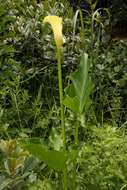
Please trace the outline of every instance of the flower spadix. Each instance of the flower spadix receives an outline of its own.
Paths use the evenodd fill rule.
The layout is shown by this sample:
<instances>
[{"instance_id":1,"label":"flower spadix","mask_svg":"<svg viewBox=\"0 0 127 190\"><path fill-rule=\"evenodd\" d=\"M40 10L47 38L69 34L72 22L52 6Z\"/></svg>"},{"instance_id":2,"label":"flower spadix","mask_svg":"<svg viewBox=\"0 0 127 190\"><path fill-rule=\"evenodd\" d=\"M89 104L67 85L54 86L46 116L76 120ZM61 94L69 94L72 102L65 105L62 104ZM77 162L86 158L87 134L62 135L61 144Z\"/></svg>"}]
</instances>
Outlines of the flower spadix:
<instances>
[{"instance_id":1,"label":"flower spadix","mask_svg":"<svg viewBox=\"0 0 127 190\"><path fill-rule=\"evenodd\" d=\"M58 49L60 49L62 46L63 42L62 27L62 18L61 17L50 15L52 16L46 16L43 21L43 23L49 23L51 25L54 35L55 42Z\"/></svg>"}]
</instances>

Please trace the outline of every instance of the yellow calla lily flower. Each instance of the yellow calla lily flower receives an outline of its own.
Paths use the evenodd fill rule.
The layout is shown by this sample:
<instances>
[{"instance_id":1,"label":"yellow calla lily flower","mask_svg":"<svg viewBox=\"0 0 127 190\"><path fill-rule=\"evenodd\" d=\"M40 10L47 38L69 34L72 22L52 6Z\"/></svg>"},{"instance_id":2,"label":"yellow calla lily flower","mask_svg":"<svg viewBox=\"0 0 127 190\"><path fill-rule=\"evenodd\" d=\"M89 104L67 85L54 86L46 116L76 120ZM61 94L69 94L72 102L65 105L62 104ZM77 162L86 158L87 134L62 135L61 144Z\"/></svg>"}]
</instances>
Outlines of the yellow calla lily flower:
<instances>
[{"instance_id":1,"label":"yellow calla lily flower","mask_svg":"<svg viewBox=\"0 0 127 190\"><path fill-rule=\"evenodd\" d=\"M58 49L60 49L62 46L63 42L62 27L62 18L57 16L46 16L43 21L45 23L49 23L51 26L53 30L55 42Z\"/></svg>"}]
</instances>

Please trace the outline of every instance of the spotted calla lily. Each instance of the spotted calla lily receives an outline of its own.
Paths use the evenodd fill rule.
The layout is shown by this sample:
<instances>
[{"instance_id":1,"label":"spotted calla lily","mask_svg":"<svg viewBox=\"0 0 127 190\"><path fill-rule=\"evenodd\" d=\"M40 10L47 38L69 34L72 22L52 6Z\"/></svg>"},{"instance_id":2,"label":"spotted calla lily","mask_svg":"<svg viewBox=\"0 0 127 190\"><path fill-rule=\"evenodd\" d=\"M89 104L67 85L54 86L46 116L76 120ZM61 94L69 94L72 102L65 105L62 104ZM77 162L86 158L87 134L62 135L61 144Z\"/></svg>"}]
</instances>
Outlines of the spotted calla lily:
<instances>
[{"instance_id":1,"label":"spotted calla lily","mask_svg":"<svg viewBox=\"0 0 127 190\"><path fill-rule=\"evenodd\" d=\"M45 23L49 23L51 25L54 35L55 42L58 49L60 49L62 46L64 39L63 41L62 28L62 18L61 17L50 15L52 16L46 16L43 21Z\"/></svg>"}]
</instances>

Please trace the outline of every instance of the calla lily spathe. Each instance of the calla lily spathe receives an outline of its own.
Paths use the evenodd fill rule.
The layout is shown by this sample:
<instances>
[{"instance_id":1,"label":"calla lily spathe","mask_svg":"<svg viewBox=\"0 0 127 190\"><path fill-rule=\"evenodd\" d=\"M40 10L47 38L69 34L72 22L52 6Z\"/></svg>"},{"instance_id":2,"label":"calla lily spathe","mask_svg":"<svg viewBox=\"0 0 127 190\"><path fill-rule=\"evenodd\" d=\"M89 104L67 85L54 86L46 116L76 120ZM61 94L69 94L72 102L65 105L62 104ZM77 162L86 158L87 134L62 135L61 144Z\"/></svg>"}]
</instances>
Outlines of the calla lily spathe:
<instances>
[{"instance_id":1,"label":"calla lily spathe","mask_svg":"<svg viewBox=\"0 0 127 190\"><path fill-rule=\"evenodd\" d=\"M62 27L62 18L61 17L50 15L52 16L46 16L43 21L43 23L49 23L51 25L54 35L55 42L58 49L60 49L62 46L63 42Z\"/></svg>"}]
</instances>

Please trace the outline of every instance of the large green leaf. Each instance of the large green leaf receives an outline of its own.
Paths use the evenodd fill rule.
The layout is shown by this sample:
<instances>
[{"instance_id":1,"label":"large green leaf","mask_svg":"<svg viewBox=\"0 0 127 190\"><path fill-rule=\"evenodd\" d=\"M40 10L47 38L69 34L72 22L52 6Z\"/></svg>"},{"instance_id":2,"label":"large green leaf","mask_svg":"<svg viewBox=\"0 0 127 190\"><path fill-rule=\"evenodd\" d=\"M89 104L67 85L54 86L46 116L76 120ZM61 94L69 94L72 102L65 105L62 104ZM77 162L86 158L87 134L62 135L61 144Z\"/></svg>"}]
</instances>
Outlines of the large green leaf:
<instances>
[{"instance_id":1,"label":"large green leaf","mask_svg":"<svg viewBox=\"0 0 127 190\"><path fill-rule=\"evenodd\" d=\"M70 109L74 112L80 114L81 114L87 110L91 102L89 97L91 93L92 89L93 86L89 76L89 69L88 58L88 54L84 53L81 59L79 67L69 78L70 78L72 82L65 90L65 98L63 102L66 107Z\"/></svg>"},{"instance_id":2,"label":"large green leaf","mask_svg":"<svg viewBox=\"0 0 127 190\"><path fill-rule=\"evenodd\" d=\"M30 141L26 140L28 141L20 142L23 147L29 151L32 155L36 157L40 160L47 164L47 165L53 169L58 170L56 171L61 171L65 168L67 157L65 153L65 152L53 150L49 150L49 148L41 143L41 142L36 143L34 140L33 143L31 139Z\"/></svg>"}]
</instances>

